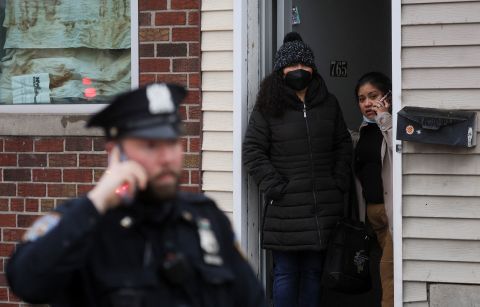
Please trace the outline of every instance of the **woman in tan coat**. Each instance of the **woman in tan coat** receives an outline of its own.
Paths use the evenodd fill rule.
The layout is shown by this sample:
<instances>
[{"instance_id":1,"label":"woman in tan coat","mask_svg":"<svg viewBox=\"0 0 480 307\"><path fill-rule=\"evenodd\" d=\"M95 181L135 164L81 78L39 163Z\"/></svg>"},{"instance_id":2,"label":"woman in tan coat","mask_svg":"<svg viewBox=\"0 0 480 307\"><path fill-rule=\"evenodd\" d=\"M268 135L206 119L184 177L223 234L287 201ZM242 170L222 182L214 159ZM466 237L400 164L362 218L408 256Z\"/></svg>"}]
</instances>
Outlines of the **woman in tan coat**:
<instances>
[{"instance_id":1,"label":"woman in tan coat","mask_svg":"<svg viewBox=\"0 0 480 307\"><path fill-rule=\"evenodd\" d=\"M365 211L368 222L375 232L382 252L382 257L380 263L380 275L382 287L382 307L393 307L393 244L392 240L393 228L393 212L392 159L392 127L391 104L391 80L380 72L370 72L361 77L357 84L355 91L359 107L364 119L358 133L354 138L355 152L354 168L355 172L357 193L360 206L360 216L365 217Z\"/></svg>"}]
</instances>

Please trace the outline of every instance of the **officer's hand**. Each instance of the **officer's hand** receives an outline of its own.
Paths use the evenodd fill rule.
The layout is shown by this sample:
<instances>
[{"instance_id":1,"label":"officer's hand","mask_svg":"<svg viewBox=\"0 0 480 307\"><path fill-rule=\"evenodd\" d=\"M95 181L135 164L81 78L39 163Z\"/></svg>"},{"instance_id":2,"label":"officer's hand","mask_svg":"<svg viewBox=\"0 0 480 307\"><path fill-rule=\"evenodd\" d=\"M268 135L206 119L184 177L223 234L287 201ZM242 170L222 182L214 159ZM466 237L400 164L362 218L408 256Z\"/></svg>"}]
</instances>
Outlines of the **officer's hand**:
<instances>
[{"instance_id":1,"label":"officer's hand","mask_svg":"<svg viewBox=\"0 0 480 307\"><path fill-rule=\"evenodd\" d=\"M147 182L147 174L144 168L138 163L131 160L121 161L119 148L116 145L110 153L110 158L108 167L98 183L87 195L87 196L93 203L98 211L102 214L108 210L117 206L121 203L122 199L117 190L119 188L123 186L128 187L128 191L129 195L133 195L136 189L142 190L146 188Z\"/></svg>"}]
</instances>

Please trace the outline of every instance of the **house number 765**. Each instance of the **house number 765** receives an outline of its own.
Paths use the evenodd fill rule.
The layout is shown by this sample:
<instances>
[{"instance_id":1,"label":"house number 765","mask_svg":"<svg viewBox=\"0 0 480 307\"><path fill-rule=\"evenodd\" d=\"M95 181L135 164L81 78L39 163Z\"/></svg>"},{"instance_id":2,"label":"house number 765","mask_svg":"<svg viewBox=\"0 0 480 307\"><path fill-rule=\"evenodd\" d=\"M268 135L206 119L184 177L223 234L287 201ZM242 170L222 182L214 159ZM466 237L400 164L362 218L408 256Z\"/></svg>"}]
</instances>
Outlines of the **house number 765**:
<instances>
[{"instance_id":1,"label":"house number 765","mask_svg":"<svg viewBox=\"0 0 480 307\"><path fill-rule=\"evenodd\" d=\"M347 69L348 65L346 61L331 61L330 68L330 76L333 77L347 77Z\"/></svg>"}]
</instances>

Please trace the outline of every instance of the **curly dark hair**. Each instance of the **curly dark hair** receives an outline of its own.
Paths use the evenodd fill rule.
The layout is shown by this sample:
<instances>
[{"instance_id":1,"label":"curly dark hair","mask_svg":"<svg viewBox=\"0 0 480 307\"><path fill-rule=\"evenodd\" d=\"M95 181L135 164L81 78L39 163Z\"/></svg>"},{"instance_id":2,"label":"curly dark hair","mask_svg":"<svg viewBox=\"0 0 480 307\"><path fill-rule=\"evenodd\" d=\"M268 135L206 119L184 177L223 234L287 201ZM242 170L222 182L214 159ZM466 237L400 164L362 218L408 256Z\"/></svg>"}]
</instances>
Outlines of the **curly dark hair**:
<instances>
[{"instance_id":1,"label":"curly dark hair","mask_svg":"<svg viewBox=\"0 0 480 307\"><path fill-rule=\"evenodd\" d=\"M263 114L268 114L274 117L281 117L286 109L288 103L286 99L287 95L287 90L282 70L274 71L263 79L260 85L259 91L257 95L255 107L259 109ZM312 75L312 80L321 78L317 71L314 68Z\"/></svg>"},{"instance_id":2,"label":"curly dark hair","mask_svg":"<svg viewBox=\"0 0 480 307\"><path fill-rule=\"evenodd\" d=\"M285 109L286 105L285 96L285 83L281 69L280 71L275 71L270 74L263 79L260 85L259 91L257 95L256 102L255 106L264 114L269 114L275 117L280 117L283 113Z\"/></svg>"}]
</instances>

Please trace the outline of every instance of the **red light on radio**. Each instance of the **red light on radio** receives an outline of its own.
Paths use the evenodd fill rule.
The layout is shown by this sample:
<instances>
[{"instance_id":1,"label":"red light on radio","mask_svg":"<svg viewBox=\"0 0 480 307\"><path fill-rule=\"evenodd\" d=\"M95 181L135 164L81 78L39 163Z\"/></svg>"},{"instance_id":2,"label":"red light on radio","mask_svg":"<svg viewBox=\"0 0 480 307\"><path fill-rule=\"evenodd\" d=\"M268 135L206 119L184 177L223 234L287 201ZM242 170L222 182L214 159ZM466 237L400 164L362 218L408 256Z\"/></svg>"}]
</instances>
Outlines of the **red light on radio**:
<instances>
[{"instance_id":1,"label":"red light on radio","mask_svg":"<svg viewBox=\"0 0 480 307\"><path fill-rule=\"evenodd\" d=\"M115 190L115 193L120 196L125 196L127 193L129 188L129 184L127 183L126 183L122 185Z\"/></svg>"},{"instance_id":2,"label":"red light on radio","mask_svg":"<svg viewBox=\"0 0 480 307\"><path fill-rule=\"evenodd\" d=\"M96 97L97 93L96 94L96 89L94 88L86 88L84 92L85 97L88 98L92 98Z\"/></svg>"}]
</instances>

